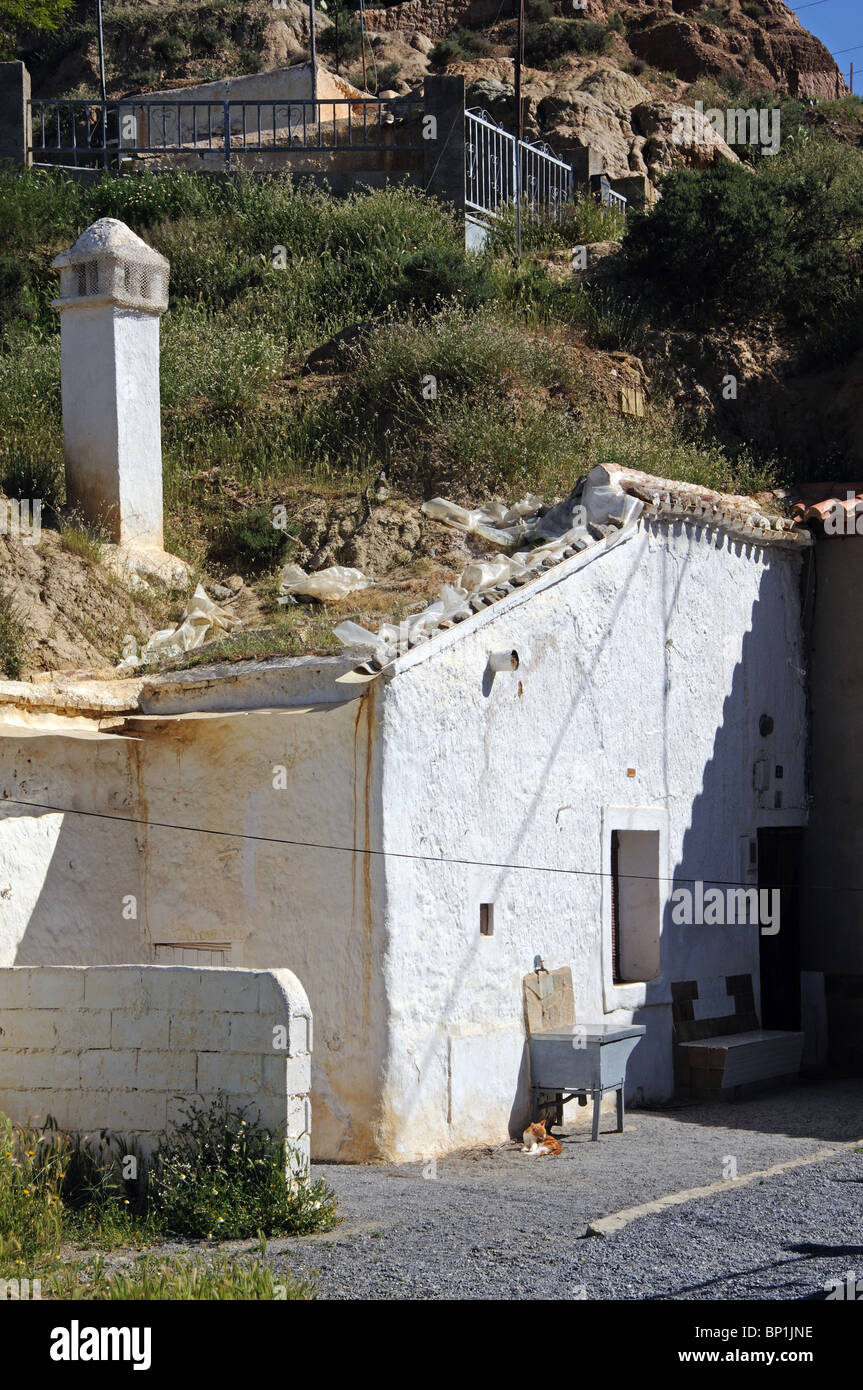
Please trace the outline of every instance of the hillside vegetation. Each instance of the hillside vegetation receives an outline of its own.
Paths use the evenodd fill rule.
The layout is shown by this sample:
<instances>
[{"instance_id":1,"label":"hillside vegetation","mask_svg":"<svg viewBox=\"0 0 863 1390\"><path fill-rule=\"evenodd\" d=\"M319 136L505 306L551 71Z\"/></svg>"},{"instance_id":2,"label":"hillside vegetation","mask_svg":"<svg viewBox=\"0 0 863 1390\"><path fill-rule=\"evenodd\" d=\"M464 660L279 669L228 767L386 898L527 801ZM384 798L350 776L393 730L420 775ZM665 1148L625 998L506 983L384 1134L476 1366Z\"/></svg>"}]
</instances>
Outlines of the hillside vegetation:
<instances>
[{"instance_id":1,"label":"hillside vegetation","mask_svg":"<svg viewBox=\"0 0 863 1390\"><path fill-rule=\"evenodd\" d=\"M98 216L119 216L171 260L171 308L162 325L163 426L169 525L174 545L211 559L226 542L225 489L241 490L244 501L279 502L286 487L319 486L333 492L360 491L383 469L391 481L416 498L443 490L463 496L564 488L597 457L608 456L727 487L739 482L737 462L712 443L686 442L667 411L638 426L589 406L571 347L601 334L609 347L620 314L605 294L582 287L575 276L554 277L539 251L516 266L505 241L487 258L465 257L459 224L431 200L402 190L335 200L320 192L299 191L286 180L214 182L180 174L105 180L88 189L59 176L19 173L0 179L0 226L3 238L0 369L2 479L20 488L29 473L48 503L62 501L58 320L49 303L57 288L52 256ZM565 247L585 237L598 241L618 230L593 203L576 206L567 226L533 229L533 243ZM323 375L302 372L308 351L356 322L369 326L341 356L340 370ZM436 396L422 389L426 377L435 377Z\"/></svg>"},{"instance_id":2,"label":"hillside vegetation","mask_svg":"<svg viewBox=\"0 0 863 1390\"><path fill-rule=\"evenodd\" d=\"M80 184L57 172L0 171L0 488L10 497L41 498L44 524L57 528L25 574L0 535L0 666L8 675L65 664L112 664L130 630L140 639L179 617L184 596L113 594L100 561L101 536L83 534L64 510L58 316L49 306L58 286L51 260L99 216L119 217L171 261L170 309L162 321L162 412L167 544L206 581L246 580L240 605L246 635L230 644L235 654L336 649L330 625L339 618L397 619L458 573L464 552L417 511L422 499L441 493L472 504L534 492L560 496L594 463L608 460L734 492L774 491L803 477L850 476L863 462L862 104L833 92L818 46L775 0L766 0L758 62L745 73L714 58L755 21L736 0L651 24L643 4L597 5L588 22L547 0L527 0L530 55L552 76L531 78L527 116L574 139L574 118L611 123L615 159L626 157L627 140L662 192L656 208L621 219L583 195L556 223L524 219L524 255L515 258L512 214L497 221L486 256L465 256L463 224L433 201L403 188L336 199L283 177L223 179L147 173ZM264 0L137 4L108 7L109 87L113 92L270 66L302 56L302 5L275 12ZM404 90L429 68L461 70L504 121L511 96L500 54L511 53L512 21L503 10L493 26L457 25L434 44L387 31L373 37L376 80L393 54L414 65L389 76ZM667 128L673 101L764 102L782 113L782 152L770 158L748 145L705 164L679 164ZM374 573L378 586L331 612L276 605L278 566L289 559L311 568L342 562ZM63 31L31 43L25 54L42 90L93 90L91 15L76 5ZM790 24L789 52L807 53L810 94L771 68ZM44 606L50 574L57 596L33 634L15 601L19 589ZM641 55L675 41L677 71L654 68ZM341 57L356 62L356 37L344 17ZM587 272L572 267L573 247L595 246ZM757 98L745 82L769 77L774 87ZM289 516L287 530L273 530L274 507Z\"/></svg>"}]
</instances>

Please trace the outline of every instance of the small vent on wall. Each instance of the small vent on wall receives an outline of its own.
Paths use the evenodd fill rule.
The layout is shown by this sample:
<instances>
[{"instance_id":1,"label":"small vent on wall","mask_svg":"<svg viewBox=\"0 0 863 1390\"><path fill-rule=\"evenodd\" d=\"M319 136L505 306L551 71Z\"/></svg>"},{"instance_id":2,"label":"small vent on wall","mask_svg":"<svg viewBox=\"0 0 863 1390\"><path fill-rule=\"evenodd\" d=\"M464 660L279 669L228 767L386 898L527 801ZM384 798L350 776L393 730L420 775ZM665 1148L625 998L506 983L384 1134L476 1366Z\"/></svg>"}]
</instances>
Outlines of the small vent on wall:
<instances>
[{"instance_id":1,"label":"small vent on wall","mask_svg":"<svg viewBox=\"0 0 863 1390\"><path fill-rule=\"evenodd\" d=\"M480 933L484 936L492 936L494 933L494 903L480 903Z\"/></svg>"},{"instance_id":2,"label":"small vent on wall","mask_svg":"<svg viewBox=\"0 0 863 1390\"><path fill-rule=\"evenodd\" d=\"M196 943L158 943L154 945L154 963L162 964L215 967L216 966L231 966L231 944Z\"/></svg>"}]
</instances>

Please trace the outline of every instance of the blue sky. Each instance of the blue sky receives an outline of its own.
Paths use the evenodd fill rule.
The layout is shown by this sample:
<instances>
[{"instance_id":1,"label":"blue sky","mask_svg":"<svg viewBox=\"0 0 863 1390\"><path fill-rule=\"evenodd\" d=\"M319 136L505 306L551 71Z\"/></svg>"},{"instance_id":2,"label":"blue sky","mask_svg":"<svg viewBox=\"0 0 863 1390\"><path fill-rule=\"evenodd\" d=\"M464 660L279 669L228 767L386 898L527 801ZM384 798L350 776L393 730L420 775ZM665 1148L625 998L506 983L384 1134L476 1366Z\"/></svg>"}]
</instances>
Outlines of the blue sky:
<instances>
[{"instance_id":1,"label":"blue sky","mask_svg":"<svg viewBox=\"0 0 863 1390\"><path fill-rule=\"evenodd\" d=\"M789 7L797 13L804 26L821 39L834 55L847 80L851 60L855 66L855 91L863 92L863 7L860 0L824 0L818 5L803 0L799 3L790 3ZM843 49L848 49L861 45L856 52L838 53Z\"/></svg>"}]
</instances>

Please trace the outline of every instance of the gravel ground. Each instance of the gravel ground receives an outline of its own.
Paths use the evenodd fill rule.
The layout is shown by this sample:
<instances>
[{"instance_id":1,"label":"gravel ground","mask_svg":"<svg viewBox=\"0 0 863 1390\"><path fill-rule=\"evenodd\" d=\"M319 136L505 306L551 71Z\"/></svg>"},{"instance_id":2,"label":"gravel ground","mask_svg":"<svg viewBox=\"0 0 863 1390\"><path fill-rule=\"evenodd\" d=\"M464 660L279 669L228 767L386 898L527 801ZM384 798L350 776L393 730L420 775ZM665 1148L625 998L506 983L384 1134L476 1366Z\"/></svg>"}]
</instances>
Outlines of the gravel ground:
<instances>
[{"instance_id":1,"label":"gravel ground","mask_svg":"<svg viewBox=\"0 0 863 1390\"><path fill-rule=\"evenodd\" d=\"M699 1105L660 1112L632 1111L623 1135L607 1132L593 1145L582 1129L563 1131L564 1151L559 1159L526 1159L514 1145L479 1149L438 1160L433 1176L428 1165L383 1166L320 1165L313 1171L331 1183L343 1203L344 1223L329 1235L271 1243L269 1257L278 1268L317 1277L319 1296L332 1299L735 1299L823 1299L825 1284L856 1268L863 1290L863 1152L845 1150L826 1160L637 1219L617 1234L601 1238L585 1236L588 1221L675 1191L718 1181L730 1156L740 1175L863 1136L863 1082L800 1087L734 1105Z\"/></svg>"}]
</instances>

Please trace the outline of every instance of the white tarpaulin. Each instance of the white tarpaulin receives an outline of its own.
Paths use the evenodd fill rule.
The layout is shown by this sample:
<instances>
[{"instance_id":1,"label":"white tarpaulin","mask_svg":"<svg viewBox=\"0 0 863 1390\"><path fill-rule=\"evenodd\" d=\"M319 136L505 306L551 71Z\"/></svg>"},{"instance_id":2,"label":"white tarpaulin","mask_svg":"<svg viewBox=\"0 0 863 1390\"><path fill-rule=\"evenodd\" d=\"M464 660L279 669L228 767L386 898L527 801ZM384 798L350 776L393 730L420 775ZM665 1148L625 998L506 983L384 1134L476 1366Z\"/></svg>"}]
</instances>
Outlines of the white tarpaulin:
<instances>
[{"instance_id":1,"label":"white tarpaulin","mask_svg":"<svg viewBox=\"0 0 863 1390\"><path fill-rule=\"evenodd\" d=\"M508 548L529 537L531 519L535 518L543 504L540 497L529 494L510 509L500 502L493 502L482 508L468 510L443 498L437 498L424 502L421 509L424 514L456 529L479 536L493 545Z\"/></svg>"}]
</instances>

